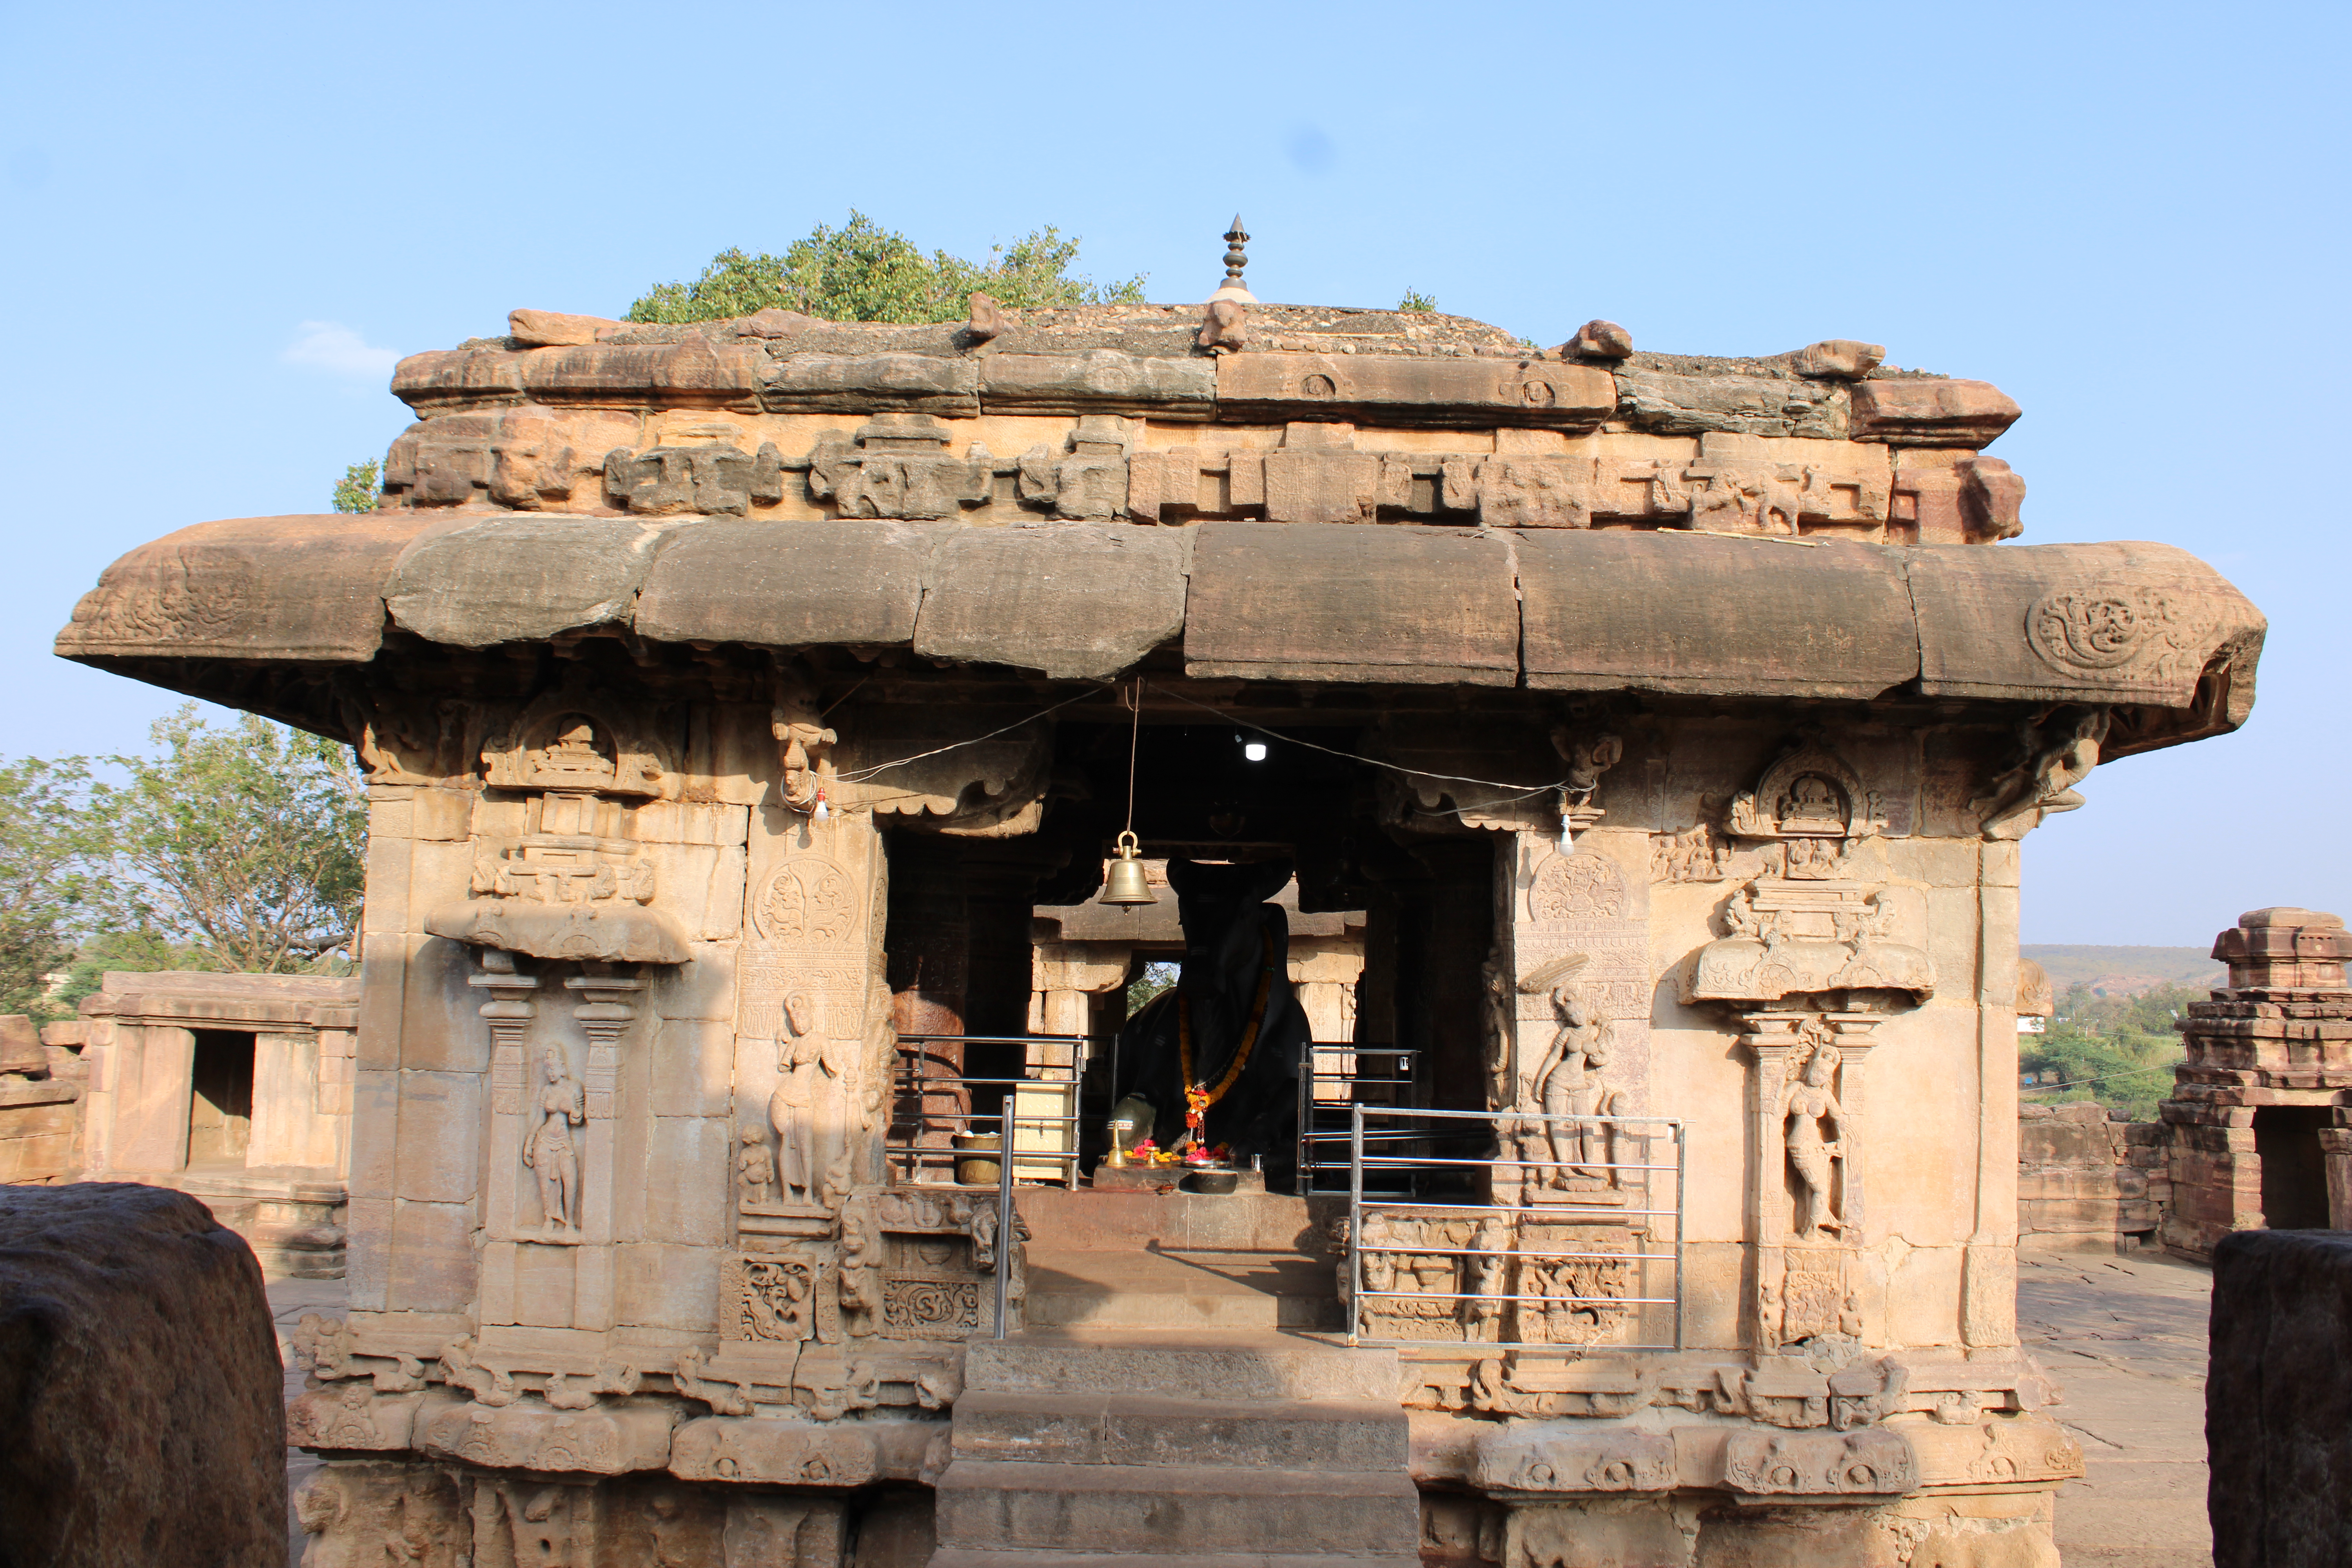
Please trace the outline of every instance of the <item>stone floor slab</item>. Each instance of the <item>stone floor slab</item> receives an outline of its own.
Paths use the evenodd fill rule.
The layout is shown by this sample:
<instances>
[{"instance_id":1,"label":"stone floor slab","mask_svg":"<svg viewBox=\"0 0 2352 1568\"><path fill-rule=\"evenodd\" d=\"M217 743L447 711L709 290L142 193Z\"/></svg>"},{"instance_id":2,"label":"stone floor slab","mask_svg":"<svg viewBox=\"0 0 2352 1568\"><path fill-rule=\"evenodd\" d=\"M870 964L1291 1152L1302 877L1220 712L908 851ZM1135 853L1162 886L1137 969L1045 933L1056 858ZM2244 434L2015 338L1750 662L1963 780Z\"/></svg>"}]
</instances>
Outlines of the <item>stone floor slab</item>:
<instances>
[{"instance_id":1,"label":"stone floor slab","mask_svg":"<svg viewBox=\"0 0 2352 1568\"><path fill-rule=\"evenodd\" d=\"M2085 1475L2063 1489L2056 1505L2055 1537L2067 1568L2208 1568L2212 1559L2205 1507L2204 1384L2211 1279L2210 1270L2155 1255L2114 1257L2024 1255L2019 1259L2018 1331L2064 1390L2064 1402L2053 1410L2084 1448Z\"/></svg>"}]
</instances>

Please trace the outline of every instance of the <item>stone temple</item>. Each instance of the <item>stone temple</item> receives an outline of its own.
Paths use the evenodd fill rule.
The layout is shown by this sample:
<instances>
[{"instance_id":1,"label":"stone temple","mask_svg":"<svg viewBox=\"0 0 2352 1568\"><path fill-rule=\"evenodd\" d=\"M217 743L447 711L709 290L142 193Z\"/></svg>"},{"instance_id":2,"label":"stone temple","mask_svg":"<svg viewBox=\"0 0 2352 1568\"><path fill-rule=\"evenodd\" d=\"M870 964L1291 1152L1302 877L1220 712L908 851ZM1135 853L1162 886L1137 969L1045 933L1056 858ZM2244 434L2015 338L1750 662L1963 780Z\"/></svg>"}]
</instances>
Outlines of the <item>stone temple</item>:
<instances>
[{"instance_id":1,"label":"stone temple","mask_svg":"<svg viewBox=\"0 0 2352 1568\"><path fill-rule=\"evenodd\" d=\"M383 510L198 523L108 568L58 639L60 655L350 742L372 790L365 952L350 1077L347 1319L306 1323L291 1431L326 1463L299 1506L317 1563L837 1564L2002 1564L2051 1563L2052 1493L2081 1463L2015 1331L2018 843L2103 763L2233 730L2251 709L2263 618L2205 564L2158 544L2017 545L2023 480L1985 450L2020 411L1990 384L1895 369L1852 341L1751 360L1646 353L1605 321L1548 352L1458 317L1261 304L1232 288L1208 305L998 310L940 327L833 324L780 312L676 328L517 310L507 334L405 360L393 384L418 417L391 450ZM1230 1169L1155 1165L1126 1146L1184 1132L1169 1085L1196 1089ZM1125 1026L1124 984L1152 956L1182 961L1181 997ZM1107 863L1155 903L1104 907Z\"/></svg>"}]
</instances>

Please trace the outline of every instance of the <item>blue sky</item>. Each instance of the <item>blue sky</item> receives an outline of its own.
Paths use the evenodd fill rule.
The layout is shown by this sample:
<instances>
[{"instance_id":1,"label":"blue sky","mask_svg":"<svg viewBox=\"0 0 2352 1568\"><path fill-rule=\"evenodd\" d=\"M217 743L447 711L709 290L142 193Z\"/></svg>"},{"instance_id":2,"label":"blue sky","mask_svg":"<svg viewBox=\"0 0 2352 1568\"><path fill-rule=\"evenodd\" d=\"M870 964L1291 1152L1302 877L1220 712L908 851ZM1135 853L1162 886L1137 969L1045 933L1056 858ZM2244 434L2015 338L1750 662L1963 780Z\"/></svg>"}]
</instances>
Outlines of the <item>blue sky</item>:
<instances>
[{"instance_id":1,"label":"blue sky","mask_svg":"<svg viewBox=\"0 0 2352 1568\"><path fill-rule=\"evenodd\" d=\"M638 5L36 6L1 7L0 191L11 216L0 274L16 315L0 344L0 437L10 456L0 510L17 585L1 637L0 755L134 748L171 697L54 659L48 640L104 563L143 540L201 519L321 510L344 465L380 453L408 420L383 388L394 356L497 331L516 305L605 314L731 245L773 249L856 206L926 245L973 255L1048 222L1083 237L1082 268L1101 279L1146 272L1153 299L1198 300L1216 282L1226 219L1248 218L1252 287L1264 299L1390 306L1407 287L1548 344L1601 314L1652 350L1748 354L1842 335L1885 342L1894 363L1994 381L2027 411L1994 449L2028 479L2027 542L2135 537L2179 543L2211 560L2272 616L2257 712L2242 734L2116 765L2084 786L2091 805L2027 840L2026 940L2201 943L2244 909L2284 901L2352 911L2352 837L2332 817L2352 753L2339 695L2351 646L2343 461L2347 11L2344 6L1076 5Z\"/></svg>"}]
</instances>

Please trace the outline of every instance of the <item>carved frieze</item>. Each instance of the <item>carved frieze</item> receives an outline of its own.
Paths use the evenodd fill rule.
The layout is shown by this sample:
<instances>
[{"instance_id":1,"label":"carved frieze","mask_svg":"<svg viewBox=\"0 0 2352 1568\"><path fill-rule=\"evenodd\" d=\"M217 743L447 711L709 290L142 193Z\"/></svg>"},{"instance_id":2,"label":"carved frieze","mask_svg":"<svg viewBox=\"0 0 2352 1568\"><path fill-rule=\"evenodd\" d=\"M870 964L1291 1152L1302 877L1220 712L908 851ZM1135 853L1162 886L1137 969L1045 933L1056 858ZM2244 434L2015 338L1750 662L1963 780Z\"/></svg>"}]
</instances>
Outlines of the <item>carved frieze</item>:
<instances>
[{"instance_id":1,"label":"carved frieze","mask_svg":"<svg viewBox=\"0 0 2352 1568\"><path fill-rule=\"evenodd\" d=\"M526 406L499 411L444 414L415 425L394 440L386 458L383 484L386 504L422 508L453 507L479 502L522 510L564 510L572 501L583 473L595 467L594 446L582 447L580 438L626 437L637 423L632 416L562 416L551 409Z\"/></svg>"},{"instance_id":2,"label":"carved frieze","mask_svg":"<svg viewBox=\"0 0 2352 1568\"><path fill-rule=\"evenodd\" d=\"M1892 1496L1913 1490L1919 1485L1916 1454L1902 1434L1881 1427L1839 1435L1832 1433L1778 1434L1738 1432L1730 1436L1723 1448L1721 1484L1727 1490L1756 1497L1824 1495Z\"/></svg>"},{"instance_id":3,"label":"carved frieze","mask_svg":"<svg viewBox=\"0 0 2352 1568\"><path fill-rule=\"evenodd\" d=\"M1090 415L1080 418L1057 452L1040 443L1022 455L1018 473L1018 496L1022 502L1063 520L1103 521L1122 515L1128 504L1128 422L1111 416Z\"/></svg>"},{"instance_id":4,"label":"carved frieze","mask_svg":"<svg viewBox=\"0 0 2352 1568\"><path fill-rule=\"evenodd\" d=\"M1483 1434L1478 1441L1474 1476L1477 1488L1490 1495L1663 1491L1677 1485L1678 1470L1675 1439L1668 1434L1620 1429L1603 1433L1549 1430L1511 1426Z\"/></svg>"},{"instance_id":5,"label":"carved frieze","mask_svg":"<svg viewBox=\"0 0 2352 1568\"><path fill-rule=\"evenodd\" d=\"M676 1411L655 1404L563 1411L534 1401L490 1408L478 1403L435 1406L416 1424L415 1447L425 1455L492 1468L551 1472L623 1473L662 1468L667 1463Z\"/></svg>"},{"instance_id":6,"label":"carved frieze","mask_svg":"<svg viewBox=\"0 0 2352 1568\"><path fill-rule=\"evenodd\" d=\"M684 1423L673 1436L669 1471L684 1479L850 1488L869 1484L881 1474L882 1460L873 1436L850 1424L814 1425L806 1420L754 1416L733 1419L704 1417Z\"/></svg>"},{"instance_id":7,"label":"carved frieze","mask_svg":"<svg viewBox=\"0 0 2352 1568\"><path fill-rule=\"evenodd\" d=\"M796 1347L804 1342L836 1342L843 1337L831 1247L803 1243L758 1254L730 1253L722 1257L719 1268L719 1340L759 1346Z\"/></svg>"},{"instance_id":8,"label":"carved frieze","mask_svg":"<svg viewBox=\"0 0 2352 1568\"><path fill-rule=\"evenodd\" d=\"M2035 602L2026 613L2024 629L2029 646L2043 662L2063 674L2093 673L2143 684L2179 679L2184 660L2200 664L2210 647L2214 617L2212 605L2156 585L2099 582L2053 591Z\"/></svg>"},{"instance_id":9,"label":"carved frieze","mask_svg":"<svg viewBox=\"0 0 2352 1568\"><path fill-rule=\"evenodd\" d=\"M646 515L702 514L745 515L752 505L772 505L783 500L784 461L773 443L764 442L752 453L731 443L740 427L722 423L669 431L670 442L635 454L625 448L608 452L604 462L605 493L613 505ZM680 436L706 437L698 440L677 441Z\"/></svg>"},{"instance_id":10,"label":"carved frieze","mask_svg":"<svg viewBox=\"0 0 2352 1568\"><path fill-rule=\"evenodd\" d=\"M985 448L974 442L961 459L948 454L951 436L935 416L925 414L884 414L859 426L853 438L834 431L820 439L810 458L809 488L813 499L832 503L844 517L924 520L951 518L992 498L993 463Z\"/></svg>"}]
</instances>

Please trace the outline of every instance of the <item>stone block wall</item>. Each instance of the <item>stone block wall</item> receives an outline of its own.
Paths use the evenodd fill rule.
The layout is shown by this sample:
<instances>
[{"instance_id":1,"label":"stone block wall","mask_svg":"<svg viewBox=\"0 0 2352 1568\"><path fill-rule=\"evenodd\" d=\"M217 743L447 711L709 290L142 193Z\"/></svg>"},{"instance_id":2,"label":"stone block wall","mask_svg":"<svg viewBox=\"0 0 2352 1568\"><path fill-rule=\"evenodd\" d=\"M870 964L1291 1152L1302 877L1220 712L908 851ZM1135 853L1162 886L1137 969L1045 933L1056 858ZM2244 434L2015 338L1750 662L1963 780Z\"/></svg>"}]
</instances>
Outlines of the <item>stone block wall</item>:
<instances>
[{"instance_id":1,"label":"stone block wall","mask_svg":"<svg viewBox=\"0 0 2352 1568\"><path fill-rule=\"evenodd\" d=\"M89 1073L80 1055L81 1027L74 1023L37 1027L26 1015L0 1016L0 1184L47 1184L68 1180L80 1164L82 1105Z\"/></svg>"},{"instance_id":2,"label":"stone block wall","mask_svg":"<svg viewBox=\"0 0 2352 1568\"><path fill-rule=\"evenodd\" d=\"M2151 1245L2171 1192L2162 1124L2117 1121L2094 1101L2054 1106L2025 1105L2020 1107L2018 1186L2019 1245L2022 1251L2131 1251Z\"/></svg>"}]
</instances>

